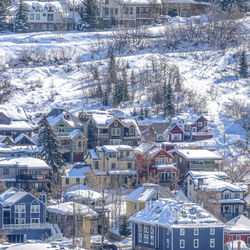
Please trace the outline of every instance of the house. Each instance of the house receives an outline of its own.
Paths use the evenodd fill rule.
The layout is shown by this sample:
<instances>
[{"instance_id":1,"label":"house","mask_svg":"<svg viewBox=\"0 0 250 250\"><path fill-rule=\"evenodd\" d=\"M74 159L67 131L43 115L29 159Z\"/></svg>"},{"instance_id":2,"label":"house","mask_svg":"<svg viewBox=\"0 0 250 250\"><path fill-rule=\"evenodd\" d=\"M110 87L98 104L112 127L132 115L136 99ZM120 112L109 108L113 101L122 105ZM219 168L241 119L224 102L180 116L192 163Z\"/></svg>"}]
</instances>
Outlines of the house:
<instances>
[{"instance_id":1,"label":"house","mask_svg":"<svg viewBox=\"0 0 250 250\"><path fill-rule=\"evenodd\" d=\"M160 185L149 183L144 183L139 187L126 196L126 216L129 217L140 211L145 208L147 202L153 201L160 198L173 198L173 196L169 189L165 187L161 187Z\"/></svg>"},{"instance_id":2,"label":"house","mask_svg":"<svg viewBox=\"0 0 250 250\"><path fill-rule=\"evenodd\" d=\"M129 27L136 27L139 25L145 25L150 24L156 20L159 17L161 9L161 2L157 0L158 1L150 2L145 0L139 1L132 1L124 0L120 1L112 0L107 0L101 5L100 16L104 23L108 26L113 25L111 26L116 26L121 25Z\"/></svg>"},{"instance_id":3,"label":"house","mask_svg":"<svg viewBox=\"0 0 250 250\"><path fill-rule=\"evenodd\" d=\"M79 119L63 109L52 109L52 111L48 113L46 117L48 122L55 132L57 138L60 143L59 149L63 156L65 161L82 162L86 153L87 149L87 125L85 122L81 122Z\"/></svg>"},{"instance_id":4,"label":"house","mask_svg":"<svg viewBox=\"0 0 250 250\"><path fill-rule=\"evenodd\" d=\"M66 170L66 175L62 176L61 179L61 185L63 190L73 186L76 185L84 185L86 176L84 175L87 173L91 173L91 169L90 166L83 163L76 163L72 168L67 171Z\"/></svg>"},{"instance_id":5,"label":"house","mask_svg":"<svg viewBox=\"0 0 250 250\"><path fill-rule=\"evenodd\" d=\"M88 227L89 232L93 235L98 233L98 214L88 206L74 202L70 201L68 202L60 203L53 205L48 206L47 209L48 217L48 221L53 224L57 224L61 231L65 237L72 237L72 235L79 237L84 236L82 231L85 226L85 224L90 217L91 223L89 229Z\"/></svg>"},{"instance_id":6,"label":"house","mask_svg":"<svg viewBox=\"0 0 250 250\"><path fill-rule=\"evenodd\" d=\"M20 110L16 110L9 108L1 108L0 106L0 135L13 137L11 138L15 139L18 136L23 133L30 137L31 137L32 131L32 127L28 124L28 120L26 117L24 112Z\"/></svg>"},{"instance_id":7,"label":"house","mask_svg":"<svg viewBox=\"0 0 250 250\"><path fill-rule=\"evenodd\" d=\"M216 171L193 171L189 171L186 176L185 179L185 183L186 189L185 191L188 199L193 202L197 202L197 194L196 190L198 189L201 184L205 182L204 180L213 178L214 179L226 181L230 181L230 179L228 175L224 172Z\"/></svg>"},{"instance_id":8,"label":"house","mask_svg":"<svg viewBox=\"0 0 250 250\"><path fill-rule=\"evenodd\" d=\"M7 187L11 187L15 186L23 189L27 191L31 190L35 190L39 192L45 191L50 188L51 179L51 175L52 169L43 160L31 157L8 157L4 158L0 158L0 183Z\"/></svg>"},{"instance_id":9,"label":"house","mask_svg":"<svg viewBox=\"0 0 250 250\"><path fill-rule=\"evenodd\" d=\"M224 250L249 250L249 249L245 243L244 241L240 240L234 240L236 241L231 241L226 243L224 247Z\"/></svg>"},{"instance_id":10,"label":"house","mask_svg":"<svg viewBox=\"0 0 250 250\"><path fill-rule=\"evenodd\" d=\"M124 118L118 118L113 115L105 113L92 113L89 124L89 137L91 138L89 142L89 148L95 148L96 146L109 145L123 145L138 146L138 144L141 139L141 133L138 125L136 119Z\"/></svg>"},{"instance_id":11,"label":"house","mask_svg":"<svg viewBox=\"0 0 250 250\"><path fill-rule=\"evenodd\" d=\"M46 223L46 194L41 194L39 199L21 189L17 189L12 187L4 192L0 196L0 231L8 236L8 241L13 242L23 242L27 240L43 240L49 237L54 233L54 227L50 224Z\"/></svg>"},{"instance_id":12,"label":"house","mask_svg":"<svg viewBox=\"0 0 250 250\"><path fill-rule=\"evenodd\" d=\"M15 146L8 146L0 147L0 157L26 157L28 156L38 158L39 154L39 150L37 146L33 145L21 146L17 146L13 145Z\"/></svg>"},{"instance_id":13,"label":"house","mask_svg":"<svg viewBox=\"0 0 250 250\"><path fill-rule=\"evenodd\" d=\"M208 120L205 116L201 115L203 116L195 116L190 119L192 120L186 120L184 126L185 135L193 141L204 140L205 140L209 139L213 137L213 134L211 129L209 129L208 124L209 121Z\"/></svg>"},{"instance_id":14,"label":"house","mask_svg":"<svg viewBox=\"0 0 250 250\"><path fill-rule=\"evenodd\" d=\"M222 158L222 157L211 151L203 149L177 149L173 151L174 158L175 156L175 161L180 172L180 177L183 178L189 170L202 171L214 171L218 170L218 161L223 159Z\"/></svg>"},{"instance_id":15,"label":"house","mask_svg":"<svg viewBox=\"0 0 250 250\"><path fill-rule=\"evenodd\" d=\"M201 203L209 210L218 216L226 220L230 219L240 214L244 214L246 210L246 202L244 201L245 191L244 189L240 187L225 180L228 180L228 176L222 172L206 172L204 173L200 172L190 171L187 176L187 196L190 200Z\"/></svg>"},{"instance_id":16,"label":"house","mask_svg":"<svg viewBox=\"0 0 250 250\"><path fill-rule=\"evenodd\" d=\"M150 181L156 183L160 183L160 184L168 187L171 189L175 189L177 185L178 177L179 174L176 166L174 163L174 158L172 154L164 150L163 148L156 147L147 152L148 153L144 156L147 158L148 168L148 176Z\"/></svg>"},{"instance_id":17,"label":"house","mask_svg":"<svg viewBox=\"0 0 250 250\"><path fill-rule=\"evenodd\" d=\"M165 122L162 122L158 123L151 123L148 127L143 129L143 136L144 142L152 143L153 142L163 142L168 141L168 130L171 125L170 123Z\"/></svg>"},{"instance_id":18,"label":"house","mask_svg":"<svg viewBox=\"0 0 250 250\"><path fill-rule=\"evenodd\" d=\"M91 166L92 174L85 174L87 177L86 184L90 186L94 184L94 183L98 184L98 176L108 176L108 181L112 187L119 185L128 185L126 184L134 185L136 180L135 157L134 153L134 149L130 146L126 145L104 145L106 146L97 147L96 150L89 150L85 158L86 164Z\"/></svg>"},{"instance_id":19,"label":"house","mask_svg":"<svg viewBox=\"0 0 250 250\"><path fill-rule=\"evenodd\" d=\"M10 136L2 136L4 135L0 136L0 144L1 146L14 145L14 141L12 137Z\"/></svg>"},{"instance_id":20,"label":"house","mask_svg":"<svg viewBox=\"0 0 250 250\"><path fill-rule=\"evenodd\" d=\"M36 145L36 143L27 135L23 133L21 134L14 139L14 144L17 145Z\"/></svg>"},{"instance_id":21,"label":"house","mask_svg":"<svg viewBox=\"0 0 250 250\"><path fill-rule=\"evenodd\" d=\"M224 231L224 243L226 243L232 241L239 241L239 240L243 241L246 245L246 246L250 248L250 219L243 215L238 215L238 216L227 222Z\"/></svg>"},{"instance_id":22,"label":"house","mask_svg":"<svg viewBox=\"0 0 250 250\"><path fill-rule=\"evenodd\" d=\"M180 124L176 124L175 123L171 124L171 125L168 130L168 141L173 143L174 142L183 142L184 140L184 131L181 125Z\"/></svg>"},{"instance_id":23,"label":"house","mask_svg":"<svg viewBox=\"0 0 250 250\"><path fill-rule=\"evenodd\" d=\"M159 199L149 204L142 210L136 214L130 217L129 221L132 222L132 231L133 249L175 249L173 250L186 249L190 250L197 249L203 250L218 249L223 249L224 224L203 208L195 203L183 202L171 199Z\"/></svg>"}]
</instances>

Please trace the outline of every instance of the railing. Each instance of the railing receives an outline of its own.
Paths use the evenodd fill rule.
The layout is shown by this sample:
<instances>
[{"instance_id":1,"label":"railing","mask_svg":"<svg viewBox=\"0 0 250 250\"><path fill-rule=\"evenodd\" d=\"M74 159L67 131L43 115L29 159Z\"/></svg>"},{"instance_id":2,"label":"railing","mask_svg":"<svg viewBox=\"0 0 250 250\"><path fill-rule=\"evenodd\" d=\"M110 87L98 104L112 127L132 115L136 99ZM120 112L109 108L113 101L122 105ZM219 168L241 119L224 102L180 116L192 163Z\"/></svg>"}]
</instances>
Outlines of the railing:
<instances>
[{"instance_id":1,"label":"railing","mask_svg":"<svg viewBox=\"0 0 250 250\"><path fill-rule=\"evenodd\" d=\"M70 145L60 145L59 148L59 150L68 151L70 150Z\"/></svg>"},{"instance_id":2,"label":"railing","mask_svg":"<svg viewBox=\"0 0 250 250\"><path fill-rule=\"evenodd\" d=\"M200 135L209 136L213 135L212 131L207 131L209 132L191 132L193 136L199 136Z\"/></svg>"},{"instance_id":3,"label":"railing","mask_svg":"<svg viewBox=\"0 0 250 250\"><path fill-rule=\"evenodd\" d=\"M52 230L53 230L52 225L48 223L35 223L33 224L4 224L2 225L2 229L9 230L17 230L34 229L44 229L48 228Z\"/></svg>"},{"instance_id":4,"label":"railing","mask_svg":"<svg viewBox=\"0 0 250 250\"><path fill-rule=\"evenodd\" d=\"M16 179L25 180L45 180L50 179L50 176L48 175L38 175L24 174L20 174L19 176L18 174Z\"/></svg>"},{"instance_id":5,"label":"railing","mask_svg":"<svg viewBox=\"0 0 250 250\"><path fill-rule=\"evenodd\" d=\"M214 169L218 168L218 164L202 164L196 163L198 164L191 163L190 166L189 170L190 168L190 170L205 169Z\"/></svg>"},{"instance_id":6,"label":"railing","mask_svg":"<svg viewBox=\"0 0 250 250\"><path fill-rule=\"evenodd\" d=\"M99 138L108 138L108 133L99 133Z\"/></svg>"},{"instance_id":7,"label":"railing","mask_svg":"<svg viewBox=\"0 0 250 250\"><path fill-rule=\"evenodd\" d=\"M70 133L66 132L56 132L56 135L59 136L69 136Z\"/></svg>"}]
</instances>

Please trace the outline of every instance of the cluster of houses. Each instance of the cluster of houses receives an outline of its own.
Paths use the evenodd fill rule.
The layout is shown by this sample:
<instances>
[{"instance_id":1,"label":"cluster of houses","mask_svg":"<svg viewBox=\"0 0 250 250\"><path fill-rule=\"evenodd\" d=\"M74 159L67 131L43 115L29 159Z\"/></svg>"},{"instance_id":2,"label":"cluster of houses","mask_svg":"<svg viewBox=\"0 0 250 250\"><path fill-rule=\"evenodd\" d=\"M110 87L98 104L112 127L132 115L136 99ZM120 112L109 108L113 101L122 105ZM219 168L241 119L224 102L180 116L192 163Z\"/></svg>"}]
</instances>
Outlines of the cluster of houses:
<instances>
[{"instance_id":1,"label":"cluster of houses","mask_svg":"<svg viewBox=\"0 0 250 250\"><path fill-rule=\"evenodd\" d=\"M121 0L123 1L109 0L101 1L97 0L95 3L96 7L96 12L97 18L102 22L104 26L115 26L122 25L124 26L135 27L139 25L145 25L165 19L163 13L173 16L177 15L184 16L189 16L204 13L205 10L209 8L210 4L205 1L185 0L178 0L162 1L158 0L154 1L145 0L135 1ZM84 1L64 0L51 1L49 0L25 0L24 2L27 6L29 12L28 19L31 31L40 31L71 30L86 26L84 19L86 13L84 5ZM15 12L15 7L11 10Z\"/></svg>"},{"instance_id":2,"label":"cluster of houses","mask_svg":"<svg viewBox=\"0 0 250 250\"><path fill-rule=\"evenodd\" d=\"M204 116L194 117L190 119L180 117L170 123L165 122L139 125L135 118L120 117L103 111L90 113L81 112L76 116L63 109L52 109L45 117L54 131L59 143L59 150L66 163L65 174L61 177L57 188L61 194L60 201L46 200L50 192L53 173L51 167L39 157L38 140L33 128L29 123L24 110L14 110L1 108L0 113L0 183L1 187L0 204L0 230L10 242L21 242L31 239L40 240L67 237L82 237L85 247L89 249L91 236L101 234L104 221L107 229L112 223L110 207L103 203L110 201L110 194L100 192L101 188L112 190L126 188L126 216L131 223L132 240L134 249L194 249L221 249L229 242L240 241L250 247L250 225L247 221L250 189L249 180L241 183L231 183L230 177L225 173L220 171L221 156L212 151L202 148L190 148L183 146L187 142L208 139L212 137L209 120Z\"/></svg>"}]
</instances>

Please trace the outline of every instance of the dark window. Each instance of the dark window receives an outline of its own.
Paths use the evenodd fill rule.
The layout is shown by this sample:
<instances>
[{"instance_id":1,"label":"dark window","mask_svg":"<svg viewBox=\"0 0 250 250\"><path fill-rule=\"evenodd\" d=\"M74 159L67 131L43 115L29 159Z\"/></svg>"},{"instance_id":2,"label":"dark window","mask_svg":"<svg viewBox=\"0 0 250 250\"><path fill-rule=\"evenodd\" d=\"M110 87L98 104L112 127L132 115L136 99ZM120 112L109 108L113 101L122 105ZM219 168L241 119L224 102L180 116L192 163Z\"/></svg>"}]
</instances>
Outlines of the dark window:
<instances>
[{"instance_id":1,"label":"dark window","mask_svg":"<svg viewBox=\"0 0 250 250\"><path fill-rule=\"evenodd\" d=\"M132 163L127 163L127 168L130 169L132 168Z\"/></svg>"},{"instance_id":2,"label":"dark window","mask_svg":"<svg viewBox=\"0 0 250 250\"><path fill-rule=\"evenodd\" d=\"M99 167L99 162L96 161L95 164L95 169L98 169Z\"/></svg>"},{"instance_id":3,"label":"dark window","mask_svg":"<svg viewBox=\"0 0 250 250\"><path fill-rule=\"evenodd\" d=\"M9 169L8 168L4 168L3 171L3 175L5 176L9 175Z\"/></svg>"},{"instance_id":4,"label":"dark window","mask_svg":"<svg viewBox=\"0 0 250 250\"><path fill-rule=\"evenodd\" d=\"M76 178L76 184L80 184L80 178Z\"/></svg>"},{"instance_id":5,"label":"dark window","mask_svg":"<svg viewBox=\"0 0 250 250\"><path fill-rule=\"evenodd\" d=\"M112 163L111 168L114 169L116 168L116 164L114 163Z\"/></svg>"},{"instance_id":6,"label":"dark window","mask_svg":"<svg viewBox=\"0 0 250 250\"><path fill-rule=\"evenodd\" d=\"M69 178L66 178L66 184L69 184Z\"/></svg>"}]
</instances>

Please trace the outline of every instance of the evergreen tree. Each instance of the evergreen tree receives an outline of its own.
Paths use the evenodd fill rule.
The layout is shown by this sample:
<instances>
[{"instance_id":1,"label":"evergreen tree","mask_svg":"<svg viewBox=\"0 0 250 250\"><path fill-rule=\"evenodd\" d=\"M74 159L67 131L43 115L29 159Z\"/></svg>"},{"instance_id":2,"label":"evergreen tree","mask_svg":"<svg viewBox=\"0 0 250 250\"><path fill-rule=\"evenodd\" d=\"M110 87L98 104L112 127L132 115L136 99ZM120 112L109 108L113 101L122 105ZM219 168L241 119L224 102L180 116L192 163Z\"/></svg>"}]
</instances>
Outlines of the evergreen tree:
<instances>
[{"instance_id":1,"label":"evergreen tree","mask_svg":"<svg viewBox=\"0 0 250 250\"><path fill-rule=\"evenodd\" d=\"M123 101L127 101L129 100L128 85L127 76L127 72L125 68L123 68L122 75L122 93L123 91L122 96L123 94L122 99Z\"/></svg>"},{"instance_id":2,"label":"evergreen tree","mask_svg":"<svg viewBox=\"0 0 250 250\"><path fill-rule=\"evenodd\" d=\"M114 84L113 97L113 105L116 106L120 104L121 101L122 103L123 97L123 91L122 84L121 82L123 81L119 82L117 80Z\"/></svg>"},{"instance_id":3,"label":"evergreen tree","mask_svg":"<svg viewBox=\"0 0 250 250\"><path fill-rule=\"evenodd\" d=\"M0 3L0 31L2 31L6 29L7 27L6 19L7 13L7 1L5 0L1 0Z\"/></svg>"},{"instance_id":4,"label":"evergreen tree","mask_svg":"<svg viewBox=\"0 0 250 250\"><path fill-rule=\"evenodd\" d=\"M172 90L171 85L169 82L167 86L166 97L165 101L166 103L166 108L167 114L170 118L171 117L174 115L174 109L173 98L173 94Z\"/></svg>"},{"instance_id":5,"label":"evergreen tree","mask_svg":"<svg viewBox=\"0 0 250 250\"><path fill-rule=\"evenodd\" d=\"M130 77L130 81L132 88L132 92L131 99L134 100L135 92L136 80L134 70L132 70Z\"/></svg>"},{"instance_id":6,"label":"evergreen tree","mask_svg":"<svg viewBox=\"0 0 250 250\"><path fill-rule=\"evenodd\" d=\"M53 170L54 176L55 177L63 173L62 167L64 163L61 153L59 151L59 143L56 138L56 136L53 130L47 120L46 116L44 116L42 120L39 123L39 135L38 133L40 147L41 145L42 147L41 156Z\"/></svg>"},{"instance_id":7,"label":"evergreen tree","mask_svg":"<svg viewBox=\"0 0 250 250\"><path fill-rule=\"evenodd\" d=\"M83 2L84 10L84 14L82 14L83 20L84 20L87 25L88 23L89 28L96 28L98 26L97 9L96 0L84 0Z\"/></svg>"},{"instance_id":8,"label":"evergreen tree","mask_svg":"<svg viewBox=\"0 0 250 250\"><path fill-rule=\"evenodd\" d=\"M239 73L240 77L245 78L249 77L248 76L248 66L247 62L246 53L244 49L243 51L240 58L240 66L239 64L240 68Z\"/></svg>"},{"instance_id":9,"label":"evergreen tree","mask_svg":"<svg viewBox=\"0 0 250 250\"><path fill-rule=\"evenodd\" d=\"M19 32L27 32L29 29L28 17L29 13L28 6L22 2L24 1L22 0L19 1L19 6L15 14L14 25L14 31Z\"/></svg>"},{"instance_id":10,"label":"evergreen tree","mask_svg":"<svg viewBox=\"0 0 250 250\"><path fill-rule=\"evenodd\" d=\"M245 11L247 7L246 6L246 0L221 0L220 2L219 0L219 5L220 5L223 11L229 11L235 6L237 6L241 11Z\"/></svg>"},{"instance_id":11,"label":"evergreen tree","mask_svg":"<svg viewBox=\"0 0 250 250\"><path fill-rule=\"evenodd\" d=\"M176 72L175 79L175 91L177 92L181 92L182 88L181 83L181 77L178 67Z\"/></svg>"},{"instance_id":12,"label":"evergreen tree","mask_svg":"<svg viewBox=\"0 0 250 250\"><path fill-rule=\"evenodd\" d=\"M141 120L144 120L145 116L144 115L144 110L142 106L140 109L140 113L138 118Z\"/></svg>"},{"instance_id":13,"label":"evergreen tree","mask_svg":"<svg viewBox=\"0 0 250 250\"><path fill-rule=\"evenodd\" d=\"M122 220L119 226L119 234L125 236L129 236L131 233L129 228L129 224L126 217L124 215L121 220Z\"/></svg>"},{"instance_id":14,"label":"evergreen tree","mask_svg":"<svg viewBox=\"0 0 250 250\"><path fill-rule=\"evenodd\" d=\"M146 118L150 118L149 113L149 109L147 105L144 110L145 119Z\"/></svg>"},{"instance_id":15,"label":"evergreen tree","mask_svg":"<svg viewBox=\"0 0 250 250\"><path fill-rule=\"evenodd\" d=\"M132 116L137 116L137 112L135 108L134 107L132 114Z\"/></svg>"},{"instance_id":16,"label":"evergreen tree","mask_svg":"<svg viewBox=\"0 0 250 250\"><path fill-rule=\"evenodd\" d=\"M104 106L108 106L109 102L109 93L107 87L104 92L103 97L102 103Z\"/></svg>"},{"instance_id":17,"label":"evergreen tree","mask_svg":"<svg viewBox=\"0 0 250 250\"><path fill-rule=\"evenodd\" d=\"M98 84L96 91L96 96L100 99L102 100L103 98L103 93L101 84Z\"/></svg>"}]
</instances>

